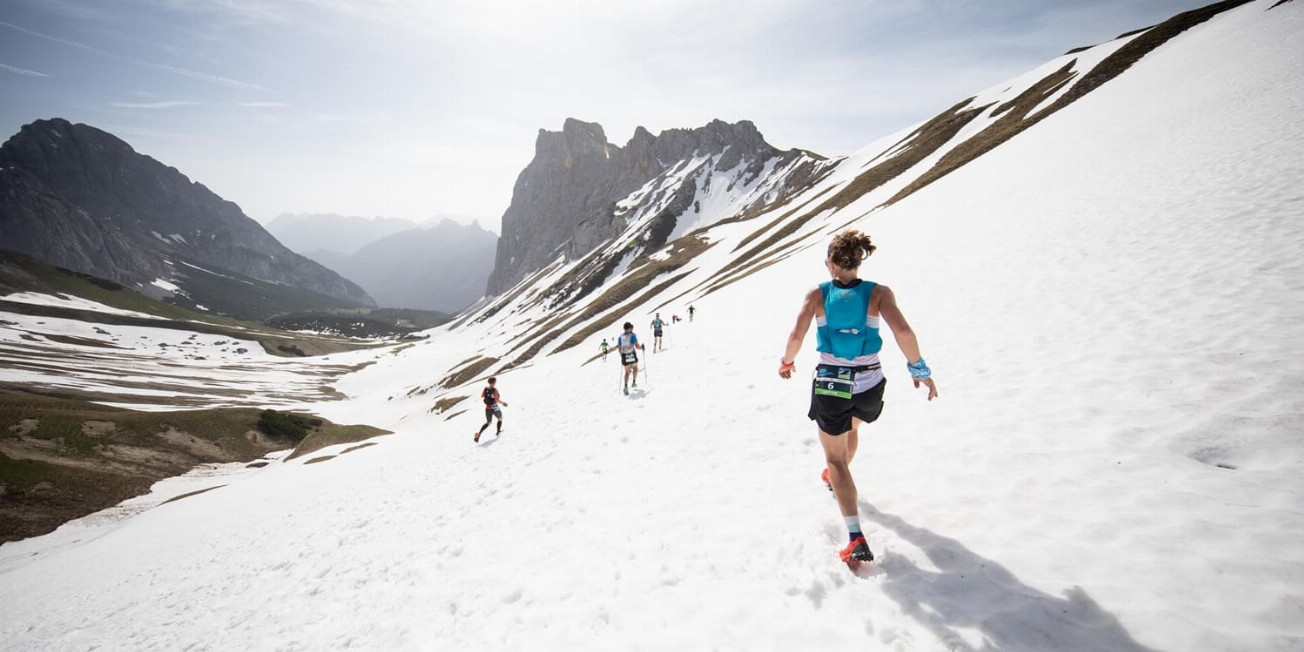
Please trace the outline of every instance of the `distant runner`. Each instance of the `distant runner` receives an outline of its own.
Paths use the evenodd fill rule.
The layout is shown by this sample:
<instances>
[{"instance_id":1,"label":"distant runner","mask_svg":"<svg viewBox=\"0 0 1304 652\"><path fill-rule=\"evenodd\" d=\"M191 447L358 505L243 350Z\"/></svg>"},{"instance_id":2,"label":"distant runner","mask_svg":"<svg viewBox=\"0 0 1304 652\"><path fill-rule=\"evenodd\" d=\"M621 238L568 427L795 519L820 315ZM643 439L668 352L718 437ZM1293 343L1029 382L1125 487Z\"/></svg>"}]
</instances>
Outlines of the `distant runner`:
<instances>
[{"instance_id":1,"label":"distant runner","mask_svg":"<svg viewBox=\"0 0 1304 652\"><path fill-rule=\"evenodd\" d=\"M659 313L656 313L655 319L651 323L651 328L653 329L654 341L654 353L658 350L663 349L662 342L664 323L661 319Z\"/></svg>"},{"instance_id":2,"label":"distant runner","mask_svg":"<svg viewBox=\"0 0 1304 652\"><path fill-rule=\"evenodd\" d=\"M829 247L825 265L832 278L807 292L782 357L778 375L789 379L795 368L794 361L813 320L817 325L817 349L821 355L815 374L808 417L816 422L827 465L821 477L834 493L849 534L850 543L840 553L841 559L851 565L874 559L861 528L857 504L857 490L848 466L857 451L859 425L876 420L881 415L886 380L877 357L883 344L879 331L880 317L887 322L901 351L905 354L915 387L926 385L930 401L939 395L930 370L921 356L917 340L888 287L859 279L858 272L861 262L876 250L869 236L853 229L837 234Z\"/></svg>"},{"instance_id":3,"label":"distant runner","mask_svg":"<svg viewBox=\"0 0 1304 652\"><path fill-rule=\"evenodd\" d=\"M633 325L627 321L623 326L624 332L617 338L617 348L620 354L624 368L623 375L623 393L628 395L632 377L633 381L632 386L637 389L638 361L637 350L645 350L645 346L639 343L637 336L633 333Z\"/></svg>"},{"instance_id":4,"label":"distant runner","mask_svg":"<svg viewBox=\"0 0 1304 652\"><path fill-rule=\"evenodd\" d=\"M695 309L691 304L688 308L689 317L689 321L692 322L695 313Z\"/></svg>"},{"instance_id":5,"label":"distant runner","mask_svg":"<svg viewBox=\"0 0 1304 652\"><path fill-rule=\"evenodd\" d=\"M604 361L606 360L609 348L608 342L605 337L601 343L600 347L601 351L602 359Z\"/></svg>"},{"instance_id":6,"label":"distant runner","mask_svg":"<svg viewBox=\"0 0 1304 652\"><path fill-rule=\"evenodd\" d=\"M482 433L496 417L498 421L495 435L500 437L502 429L502 414L499 406L509 406L506 402L501 400L499 392L496 388L496 377L489 377L488 386L482 390L482 398L485 405L485 413L486 423L474 434L474 441L478 443Z\"/></svg>"}]
</instances>

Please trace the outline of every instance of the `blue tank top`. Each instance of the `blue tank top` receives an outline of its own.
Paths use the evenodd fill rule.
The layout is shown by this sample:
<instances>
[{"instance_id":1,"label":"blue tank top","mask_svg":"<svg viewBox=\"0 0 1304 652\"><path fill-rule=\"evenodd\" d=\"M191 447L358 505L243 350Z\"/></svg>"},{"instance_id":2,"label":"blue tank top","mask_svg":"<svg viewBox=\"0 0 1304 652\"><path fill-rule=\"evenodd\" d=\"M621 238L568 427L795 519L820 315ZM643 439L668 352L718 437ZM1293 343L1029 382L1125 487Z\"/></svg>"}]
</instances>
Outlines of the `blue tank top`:
<instances>
[{"instance_id":1,"label":"blue tank top","mask_svg":"<svg viewBox=\"0 0 1304 652\"><path fill-rule=\"evenodd\" d=\"M868 309L875 283L858 279L852 284L843 288L830 280L819 285L823 297L825 318L817 324L817 350L847 361L852 361L863 356L878 354L883 346L876 319L871 320L868 315Z\"/></svg>"}]
</instances>

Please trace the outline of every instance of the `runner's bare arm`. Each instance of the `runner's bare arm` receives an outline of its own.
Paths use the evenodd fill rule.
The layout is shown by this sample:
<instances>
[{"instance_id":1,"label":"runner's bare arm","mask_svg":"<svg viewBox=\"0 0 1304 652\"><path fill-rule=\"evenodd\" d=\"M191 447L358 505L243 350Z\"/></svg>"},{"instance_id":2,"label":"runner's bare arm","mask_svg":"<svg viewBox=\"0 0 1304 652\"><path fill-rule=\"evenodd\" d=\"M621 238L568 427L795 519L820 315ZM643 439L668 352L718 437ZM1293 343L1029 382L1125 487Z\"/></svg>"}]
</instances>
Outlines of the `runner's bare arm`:
<instances>
[{"instance_id":1,"label":"runner's bare arm","mask_svg":"<svg viewBox=\"0 0 1304 652\"><path fill-rule=\"evenodd\" d=\"M822 295L818 287L814 287L804 298L794 326L789 336L784 354L781 360L780 376L784 378L790 378L793 370L791 365L800 349L812 322L816 315L816 311L822 300Z\"/></svg>"},{"instance_id":2,"label":"runner's bare arm","mask_svg":"<svg viewBox=\"0 0 1304 652\"><path fill-rule=\"evenodd\" d=\"M916 362L922 358L917 338L897 304L894 293L886 286L880 285L875 288L875 297L879 313L890 328L900 349L910 363ZM929 388L928 401L938 396L934 380L929 378L922 381L914 380L914 386L919 387L922 383Z\"/></svg>"}]
</instances>

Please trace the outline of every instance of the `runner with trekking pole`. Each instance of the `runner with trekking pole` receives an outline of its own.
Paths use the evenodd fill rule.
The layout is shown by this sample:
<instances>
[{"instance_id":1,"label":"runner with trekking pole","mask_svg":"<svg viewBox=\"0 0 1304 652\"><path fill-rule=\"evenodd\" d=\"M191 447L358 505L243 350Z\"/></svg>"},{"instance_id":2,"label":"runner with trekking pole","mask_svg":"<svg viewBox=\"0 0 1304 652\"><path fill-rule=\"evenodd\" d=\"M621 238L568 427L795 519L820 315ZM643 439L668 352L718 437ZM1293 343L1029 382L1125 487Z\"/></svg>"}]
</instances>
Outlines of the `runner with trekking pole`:
<instances>
[{"instance_id":1,"label":"runner with trekking pole","mask_svg":"<svg viewBox=\"0 0 1304 652\"><path fill-rule=\"evenodd\" d=\"M629 394L631 375L633 381L632 386L637 389L638 361L637 350L645 350L644 345L640 344L637 337L634 333L632 323L626 321L623 326L624 331L617 339L617 349L621 356L623 371L622 391L625 395Z\"/></svg>"}]
</instances>

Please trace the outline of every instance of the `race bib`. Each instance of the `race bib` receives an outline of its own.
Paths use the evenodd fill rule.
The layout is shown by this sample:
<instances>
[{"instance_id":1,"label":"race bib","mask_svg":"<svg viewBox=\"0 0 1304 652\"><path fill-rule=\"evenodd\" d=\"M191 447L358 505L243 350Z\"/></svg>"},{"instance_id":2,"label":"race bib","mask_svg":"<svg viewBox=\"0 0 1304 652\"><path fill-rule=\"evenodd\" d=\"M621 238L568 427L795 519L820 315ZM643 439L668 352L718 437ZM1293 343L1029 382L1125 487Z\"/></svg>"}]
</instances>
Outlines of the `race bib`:
<instances>
[{"instance_id":1,"label":"race bib","mask_svg":"<svg viewBox=\"0 0 1304 652\"><path fill-rule=\"evenodd\" d=\"M849 399L853 397L853 389L855 372L852 368L827 365L819 365L816 370L816 374L813 381L813 388L814 394Z\"/></svg>"},{"instance_id":2,"label":"race bib","mask_svg":"<svg viewBox=\"0 0 1304 652\"><path fill-rule=\"evenodd\" d=\"M632 352L628 352L626 353L622 353L622 362L627 365L637 362L637 357L636 353Z\"/></svg>"}]
</instances>

